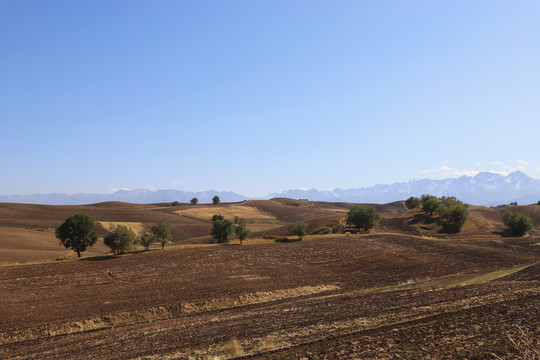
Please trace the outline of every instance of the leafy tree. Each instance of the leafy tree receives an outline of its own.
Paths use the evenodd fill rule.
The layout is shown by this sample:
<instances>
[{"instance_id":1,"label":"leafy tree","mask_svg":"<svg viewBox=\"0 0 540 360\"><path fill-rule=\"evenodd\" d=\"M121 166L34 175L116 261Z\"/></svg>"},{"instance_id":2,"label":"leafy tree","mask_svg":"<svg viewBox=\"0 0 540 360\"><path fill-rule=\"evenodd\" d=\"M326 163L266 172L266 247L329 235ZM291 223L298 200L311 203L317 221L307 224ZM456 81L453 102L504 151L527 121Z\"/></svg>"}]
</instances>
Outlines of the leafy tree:
<instances>
[{"instance_id":1,"label":"leafy tree","mask_svg":"<svg viewBox=\"0 0 540 360\"><path fill-rule=\"evenodd\" d=\"M435 197L434 196L426 199L422 204L422 212L423 210L426 214L429 213L431 217L438 209L440 205L440 204L439 200Z\"/></svg>"},{"instance_id":2,"label":"leafy tree","mask_svg":"<svg viewBox=\"0 0 540 360\"><path fill-rule=\"evenodd\" d=\"M540 201L539 202L538 200L537 205L540 205Z\"/></svg>"},{"instance_id":3,"label":"leafy tree","mask_svg":"<svg viewBox=\"0 0 540 360\"><path fill-rule=\"evenodd\" d=\"M157 225L152 227L151 230L152 233L161 244L163 250L166 243L171 239L171 235L170 224L167 220L163 219L159 221Z\"/></svg>"},{"instance_id":4,"label":"leafy tree","mask_svg":"<svg viewBox=\"0 0 540 360\"><path fill-rule=\"evenodd\" d=\"M376 225L380 221L381 217L377 210L373 206L365 207L353 206L348 213L347 218L347 223L356 226L360 230L368 231Z\"/></svg>"},{"instance_id":5,"label":"leafy tree","mask_svg":"<svg viewBox=\"0 0 540 360\"><path fill-rule=\"evenodd\" d=\"M195 197L190 200L191 205L197 205L199 200L197 200L199 199Z\"/></svg>"},{"instance_id":6,"label":"leafy tree","mask_svg":"<svg viewBox=\"0 0 540 360\"><path fill-rule=\"evenodd\" d=\"M444 201L441 205L438 210L439 214L439 220L442 225L443 229L442 230L446 232L459 232L465 223L469 216L469 212L466 205L456 199L455 201Z\"/></svg>"},{"instance_id":7,"label":"leafy tree","mask_svg":"<svg viewBox=\"0 0 540 360\"><path fill-rule=\"evenodd\" d=\"M412 196L406 200L405 203L406 208L409 209L419 208L421 203L420 199Z\"/></svg>"},{"instance_id":8,"label":"leafy tree","mask_svg":"<svg viewBox=\"0 0 540 360\"><path fill-rule=\"evenodd\" d=\"M531 218L527 215L523 213L504 213L503 216L503 222L505 226L507 226L511 234L515 236L522 236L528 231L532 229L533 225Z\"/></svg>"},{"instance_id":9,"label":"leafy tree","mask_svg":"<svg viewBox=\"0 0 540 360\"><path fill-rule=\"evenodd\" d=\"M174 206L178 206L181 204L177 201L175 201L170 205Z\"/></svg>"},{"instance_id":10,"label":"leafy tree","mask_svg":"<svg viewBox=\"0 0 540 360\"><path fill-rule=\"evenodd\" d=\"M235 215L234 222L237 225L235 229L235 232L238 237L240 241L241 246L243 242L242 241L247 239L250 233L249 229L247 227L247 222L244 218L240 218L236 216Z\"/></svg>"},{"instance_id":11,"label":"leafy tree","mask_svg":"<svg viewBox=\"0 0 540 360\"><path fill-rule=\"evenodd\" d=\"M148 251L149 250L149 246L156 241L156 237L155 236L151 231L145 230L141 232L139 239L140 244Z\"/></svg>"},{"instance_id":12,"label":"leafy tree","mask_svg":"<svg viewBox=\"0 0 540 360\"><path fill-rule=\"evenodd\" d=\"M296 222L289 225L289 231L298 236L300 240L307 234L307 230L308 226L306 222L298 221L300 222Z\"/></svg>"},{"instance_id":13,"label":"leafy tree","mask_svg":"<svg viewBox=\"0 0 540 360\"><path fill-rule=\"evenodd\" d=\"M421 194L420 200L422 205L424 205L424 204L428 199L432 198L436 198L435 196L428 194L423 194L422 196Z\"/></svg>"},{"instance_id":14,"label":"leafy tree","mask_svg":"<svg viewBox=\"0 0 540 360\"><path fill-rule=\"evenodd\" d=\"M133 231L127 227L122 225L118 225L116 226L112 226L107 232L104 237L104 244L114 251L112 253L120 254L121 251L126 251L131 249L133 245L137 242L137 237Z\"/></svg>"},{"instance_id":15,"label":"leafy tree","mask_svg":"<svg viewBox=\"0 0 540 360\"><path fill-rule=\"evenodd\" d=\"M65 219L65 222L56 229L56 236L66 248L70 248L77 253L78 257L81 257L81 252L84 252L88 247L92 246L96 243L98 236L94 230L94 223L92 219L86 215L74 215Z\"/></svg>"},{"instance_id":16,"label":"leafy tree","mask_svg":"<svg viewBox=\"0 0 540 360\"><path fill-rule=\"evenodd\" d=\"M218 243L224 243L229 241L233 236L235 232L235 227L232 221L224 219L222 215L214 215L212 219L213 226L211 234L216 240L217 238Z\"/></svg>"},{"instance_id":17,"label":"leafy tree","mask_svg":"<svg viewBox=\"0 0 540 360\"><path fill-rule=\"evenodd\" d=\"M215 195L217 196L214 196L212 200L214 205L218 205L220 203L220 199L219 196Z\"/></svg>"}]
</instances>

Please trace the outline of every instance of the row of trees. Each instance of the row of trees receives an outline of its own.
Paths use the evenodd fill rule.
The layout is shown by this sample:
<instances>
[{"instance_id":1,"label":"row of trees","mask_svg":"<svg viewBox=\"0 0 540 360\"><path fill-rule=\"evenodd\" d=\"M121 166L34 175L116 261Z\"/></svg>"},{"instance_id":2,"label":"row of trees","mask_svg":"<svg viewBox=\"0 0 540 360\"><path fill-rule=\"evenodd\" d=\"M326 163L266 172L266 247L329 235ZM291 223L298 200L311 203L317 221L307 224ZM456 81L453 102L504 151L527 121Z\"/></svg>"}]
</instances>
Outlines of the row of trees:
<instances>
[{"instance_id":1,"label":"row of trees","mask_svg":"<svg viewBox=\"0 0 540 360\"><path fill-rule=\"evenodd\" d=\"M405 204L408 209L421 208L422 211L431 216L437 213L439 217L438 221L442 226L444 232L459 232L465 223L469 216L468 205L458 200L454 197L444 197L438 198L432 195L425 194L420 197L422 198L412 197L406 200ZM511 235L518 236L522 236L528 231L532 229L533 225L532 219L527 214L516 212L514 213L507 213L503 214L502 219L504 224L507 228L507 232Z\"/></svg>"},{"instance_id":2,"label":"row of trees","mask_svg":"<svg viewBox=\"0 0 540 360\"><path fill-rule=\"evenodd\" d=\"M219 196L218 197L217 195L213 197L212 201L214 205L218 205L221 202ZM195 197L190 200L190 204L193 205L197 205L199 201L199 199ZM172 202L172 206L177 206L181 204L177 201Z\"/></svg>"},{"instance_id":3,"label":"row of trees","mask_svg":"<svg viewBox=\"0 0 540 360\"><path fill-rule=\"evenodd\" d=\"M137 236L129 227L122 225L114 225L107 229L104 238L104 244L110 248L116 254L120 254L120 252L130 250L135 244L141 244L147 250L152 243L159 242L163 250L165 245L171 238L170 224L167 220L163 219L156 225L151 227L150 230L145 229ZM56 229L56 236L65 247L71 249L77 253L78 257L89 247L94 246L98 239L98 236L94 229L95 223L88 215L74 215L67 218L65 222Z\"/></svg>"}]
</instances>

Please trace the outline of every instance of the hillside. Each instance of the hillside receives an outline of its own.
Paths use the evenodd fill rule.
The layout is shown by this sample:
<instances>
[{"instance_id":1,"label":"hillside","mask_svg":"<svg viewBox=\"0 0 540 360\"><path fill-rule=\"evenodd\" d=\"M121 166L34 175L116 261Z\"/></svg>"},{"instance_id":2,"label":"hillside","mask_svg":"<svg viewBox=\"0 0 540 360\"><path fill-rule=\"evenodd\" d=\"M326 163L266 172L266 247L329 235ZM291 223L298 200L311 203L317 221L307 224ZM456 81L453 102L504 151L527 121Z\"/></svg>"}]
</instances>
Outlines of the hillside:
<instances>
[{"instance_id":1,"label":"hillside","mask_svg":"<svg viewBox=\"0 0 540 360\"><path fill-rule=\"evenodd\" d=\"M73 256L72 252L63 248L55 237L54 230L68 217L74 214L84 214L89 216L95 221L98 234L103 235L106 228L114 224L126 225L137 233L156 224L160 219L167 219L171 225L173 244L204 243L211 243L215 241L210 237L211 227L211 219L214 214L220 214L229 219L239 216L248 220L248 227L252 233L251 237L273 236L286 236L291 234L287 226L292 222L303 221L308 224L308 234L339 234L347 231L345 220L346 213L355 204L349 203L303 201L284 198L277 198L269 200L250 200L239 203L222 203L218 205L186 205L170 206L170 203L141 205L119 202L107 202L89 205L80 205L60 206L0 203L0 264L69 258ZM382 222L371 231L376 234L399 234L446 238L464 238L472 236L494 238L500 237L504 227L501 220L502 214L507 211L522 211L530 215L536 225L540 225L540 206L509 206L494 208L470 206L471 215L461 233L449 235L439 233L436 224L427 223L421 212L412 210L406 211L401 201L387 204L371 204L382 213ZM99 240L98 245L85 252L84 256L102 255L110 252Z\"/></svg>"}]
</instances>

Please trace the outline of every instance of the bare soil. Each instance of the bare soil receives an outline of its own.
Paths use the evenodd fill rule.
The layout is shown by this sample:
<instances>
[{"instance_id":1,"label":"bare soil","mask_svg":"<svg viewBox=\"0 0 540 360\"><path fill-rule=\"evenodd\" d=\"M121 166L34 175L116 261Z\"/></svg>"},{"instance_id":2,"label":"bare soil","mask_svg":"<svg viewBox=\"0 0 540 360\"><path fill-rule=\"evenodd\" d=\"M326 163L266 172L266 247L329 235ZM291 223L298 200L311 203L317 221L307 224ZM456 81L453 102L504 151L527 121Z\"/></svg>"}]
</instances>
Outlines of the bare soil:
<instances>
[{"instance_id":1,"label":"bare soil","mask_svg":"<svg viewBox=\"0 0 540 360\"><path fill-rule=\"evenodd\" d=\"M326 235L299 242L255 245L229 245L149 252L126 256L51 263L0 267L0 358L21 359L192 359L258 358L269 359L404 358L477 358L514 357L533 350L540 333L540 265L540 248L536 237L480 240L428 239L414 235ZM533 348L520 348L524 338L531 339Z\"/></svg>"}]
</instances>

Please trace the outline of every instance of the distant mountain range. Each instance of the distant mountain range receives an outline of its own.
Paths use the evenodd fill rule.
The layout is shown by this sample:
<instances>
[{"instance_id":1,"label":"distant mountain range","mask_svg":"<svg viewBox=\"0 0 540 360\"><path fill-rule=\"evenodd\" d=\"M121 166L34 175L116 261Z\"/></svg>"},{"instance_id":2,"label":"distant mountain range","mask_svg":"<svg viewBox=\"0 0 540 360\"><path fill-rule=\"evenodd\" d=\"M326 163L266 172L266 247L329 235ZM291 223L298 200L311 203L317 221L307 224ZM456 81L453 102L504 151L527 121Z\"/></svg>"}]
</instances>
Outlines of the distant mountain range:
<instances>
[{"instance_id":1,"label":"distant mountain range","mask_svg":"<svg viewBox=\"0 0 540 360\"><path fill-rule=\"evenodd\" d=\"M377 185L365 188L349 189L336 189L328 191L293 189L279 193L273 193L257 199L268 199L276 197L283 197L316 201L368 203L387 203L400 200L404 200L411 196L419 196L423 194L430 194L438 196L454 196L463 201L470 204L490 206L515 202L519 204L526 204L537 203L540 199L540 182L518 171L505 176L489 172L483 172L473 176L465 176L440 180L423 179L385 185ZM198 198L200 203L210 203L216 194L224 202L235 202L254 198L237 194L233 192L221 192L212 190L204 192L188 192L176 190L159 190L155 191L143 189L137 190L120 190L111 194L63 194L59 193L43 194L0 196L0 202L5 202L62 205L88 204L109 201L120 201L134 203L157 203L178 201L183 202L188 202L194 197Z\"/></svg>"}]
</instances>

